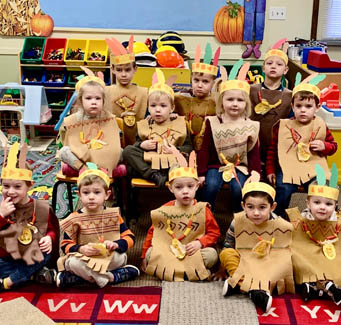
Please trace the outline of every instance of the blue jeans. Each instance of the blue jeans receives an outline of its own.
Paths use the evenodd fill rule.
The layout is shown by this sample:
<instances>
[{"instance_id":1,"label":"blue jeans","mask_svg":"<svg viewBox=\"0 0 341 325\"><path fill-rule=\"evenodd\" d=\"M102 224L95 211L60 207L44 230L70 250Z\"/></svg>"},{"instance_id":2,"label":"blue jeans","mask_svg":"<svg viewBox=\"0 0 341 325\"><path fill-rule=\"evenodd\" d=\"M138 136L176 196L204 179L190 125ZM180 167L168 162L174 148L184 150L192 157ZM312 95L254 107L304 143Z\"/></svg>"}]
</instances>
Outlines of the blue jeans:
<instances>
[{"instance_id":1,"label":"blue jeans","mask_svg":"<svg viewBox=\"0 0 341 325\"><path fill-rule=\"evenodd\" d=\"M207 171L205 179L205 183L202 192L202 200L206 202L210 203L213 212L215 209L215 204L218 193L222 186L224 182L222 176L222 172L215 168L212 168ZM242 210L240 205L242 198L241 188L244 184L247 178L243 173L236 169L237 175L240 182L240 186L234 177L229 183L230 197L232 202L232 206L233 212L237 212Z\"/></svg>"},{"instance_id":2,"label":"blue jeans","mask_svg":"<svg viewBox=\"0 0 341 325\"><path fill-rule=\"evenodd\" d=\"M50 259L52 254L43 253L44 259L42 262L31 265L27 265L24 260L18 259L20 260L15 260L11 257L6 257L0 258L0 279L8 278L9 276L14 285L18 285L28 281L31 279L31 276L45 266Z\"/></svg>"},{"instance_id":3,"label":"blue jeans","mask_svg":"<svg viewBox=\"0 0 341 325\"><path fill-rule=\"evenodd\" d=\"M244 21L243 41L250 44L253 40L260 42L263 40L264 29L265 19L265 14L266 0L250 0L248 1L244 1L245 12Z\"/></svg>"}]
</instances>

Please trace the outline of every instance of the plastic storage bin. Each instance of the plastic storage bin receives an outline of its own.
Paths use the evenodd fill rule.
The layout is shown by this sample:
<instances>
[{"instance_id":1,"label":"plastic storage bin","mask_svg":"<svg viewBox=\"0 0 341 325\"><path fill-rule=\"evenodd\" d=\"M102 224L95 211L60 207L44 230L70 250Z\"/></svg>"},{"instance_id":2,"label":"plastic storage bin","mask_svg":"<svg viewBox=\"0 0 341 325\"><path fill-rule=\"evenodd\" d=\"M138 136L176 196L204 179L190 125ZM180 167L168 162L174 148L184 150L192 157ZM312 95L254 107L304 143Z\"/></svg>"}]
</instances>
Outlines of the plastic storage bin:
<instances>
[{"instance_id":1,"label":"plastic storage bin","mask_svg":"<svg viewBox=\"0 0 341 325\"><path fill-rule=\"evenodd\" d=\"M81 75L84 74L85 74L85 72L81 70L77 70L73 71L69 71L67 79L67 85L71 87L75 87L75 86L78 81L76 78Z\"/></svg>"},{"instance_id":2,"label":"plastic storage bin","mask_svg":"<svg viewBox=\"0 0 341 325\"><path fill-rule=\"evenodd\" d=\"M42 81L43 81L43 85L46 87L62 87L65 85L66 79L66 71L62 70L52 71L54 70L46 70L44 73ZM57 78L62 80L60 81L55 81L57 80L51 81L48 80L55 79Z\"/></svg>"},{"instance_id":3,"label":"plastic storage bin","mask_svg":"<svg viewBox=\"0 0 341 325\"><path fill-rule=\"evenodd\" d=\"M23 73L21 83L24 85L42 85L43 83L43 69L37 68L28 68L23 71Z\"/></svg>"},{"instance_id":4,"label":"plastic storage bin","mask_svg":"<svg viewBox=\"0 0 341 325\"><path fill-rule=\"evenodd\" d=\"M87 65L92 66L104 66L107 64L108 52L108 47L105 41L106 40L89 40L88 47L87 59L86 61ZM102 61L91 60L90 58L92 53L96 52L103 56L104 56L104 60Z\"/></svg>"},{"instance_id":5,"label":"plastic storage bin","mask_svg":"<svg viewBox=\"0 0 341 325\"><path fill-rule=\"evenodd\" d=\"M84 39L68 39L66 45L64 56L64 61L66 65L84 65L86 61L88 53L88 45L89 41ZM70 50L74 51L76 50L79 49L83 52L84 52L84 55L82 59L66 59ZM74 70L77 68L66 68L69 70Z\"/></svg>"},{"instance_id":6,"label":"plastic storage bin","mask_svg":"<svg viewBox=\"0 0 341 325\"><path fill-rule=\"evenodd\" d=\"M49 108L58 108L62 109L65 107L67 98L67 92L63 90L49 90L46 92L48 103Z\"/></svg>"},{"instance_id":7,"label":"plastic storage bin","mask_svg":"<svg viewBox=\"0 0 341 325\"><path fill-rule=\"evenodd\" d=\"M20 56L21 63L28 64L40 64L42 61L42 59L44 51L45 43L46 39L43 37L26 37L24 41L23 47ZM30 51L28 50L32 49L36 47L40 47L41 49L39 57L34 59L25 57L25 52Z\"/></svg>"},{"instance_id":8,"label":"plastic storage bin","mask_svg":"<svg viewBox=\"0 0 341 325\"><path fill-rule=\"evenodd\" d=\"M46 40L45 47L42 60L45 65L60 65L64 64L63 58L64 58L65 49L67 40L66 38L47 38ZM54 50L61 50L62 54L61 59L48 59L49 54Z\"/></svg>"}]
</instances>

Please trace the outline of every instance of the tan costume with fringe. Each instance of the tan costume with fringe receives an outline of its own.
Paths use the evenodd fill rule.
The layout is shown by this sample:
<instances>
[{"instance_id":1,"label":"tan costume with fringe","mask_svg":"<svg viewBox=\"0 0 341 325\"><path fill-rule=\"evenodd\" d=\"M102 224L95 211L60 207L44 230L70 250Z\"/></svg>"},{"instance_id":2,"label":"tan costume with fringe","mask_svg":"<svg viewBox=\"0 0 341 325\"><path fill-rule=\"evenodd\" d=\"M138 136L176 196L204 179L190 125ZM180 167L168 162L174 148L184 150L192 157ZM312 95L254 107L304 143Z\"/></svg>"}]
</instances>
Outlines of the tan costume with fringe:
<instances>
[{"instance_id":1,"label":"tan costume with fringe","mask_svg":"<svg viewBox=\"0 0 341 325\"><path fill-rule=\"evenodd\" d=\"M76 114L73 114L65 118L63 124L66 130L65 137L63 141L63 146L69 146L72 152L80 161L87 162L94 162L98 167L107 169L110 175L112 174L112 170L116 167L120 159L121 149L119 131L115 116L104 111L99 118L89 119L79 121ZM103 143L101 148L95 149L91 149L89 144L83 144L80 140L80 133L84 131L84 138L88 140L95 139L100 129L103 132L99 139Z\"/></svg>"},{"instance_id":2,"label":"tan costume with fringe","mask_svg":"<svg viewBox=\"0 0 341 325\"><path fill-rule=\"evenodd\" d=\"M148 89L146 88L134 85L129 85L124 87L119 84L106 87L105 92L105 96L106 100L105 105L105 109L116 116L123 118L124 124L124 130L123 130L125 141L125 145L131 145L135 143L137 131L136 123L145 118L147 107Z\"/></svg>"},{"instance_id":3,"label":"tan costume with fringe","mask_svg":"<svg viewBox=\"0 0 341 325\"><path fill-rule=\"evenodd\" d=\"M294 227L293 235L292 250L292 257L294 270L295 282L298 284L309 282L315 282L321 280L332 280L337 286L341 286L341 274L340 270L341 260L341 241L339 240L332 244L335 247L336 255L335 259L330 260L324 255L322 247L309 238L302 226L303 221L307 226L313 238L319 241L325 241L327 236L332 236L336 234L335 229L337 223L341 226L340 218L338 214L338 221L322 221L308 220L302 216L298 208L294 208L288 209L286 211ZM337 236L340 240L340 235Z\"/></svg>"},{"instance_id":4,"label":"tan costume with fringe","mask_svg":"<svg viewBox=\"0 0 341 325\"><path fill-rule=\"evenodd\" d=\"M251 290L263 290L271 293L277 285L278 295L287 292L295 293L292 267L290 246L292 237L293 226L282 218L269 220L257 226L246 217L245 212L235 213L235 229L236 249L239 253L241 257L240 262L237 269L229 280L229 283L234 287L241 281L240 287L242 291L247 292ZM262 257L253 252L252 249L260 242L259 237L270 242L275 237L274 244L270 249L269 253Z\"/></svg>"},{"instance_id":5,"label":"tan costume with fringe","mask_svg":"<svg viewBox=\"0 0 341 325\"><path fill-rule=\"evenodd\" d=\"M120 239L120 219L119 221L120 212L119 208L106 208L102 213L89 215L89 214L74 212L68 217L60 222L61 227L73 241L80 245L85 245L91 243L99 243L99 237L103 236L104 240L116 241ZM69 256L74 256L86 262L87 262L88 267L99 273L103 274L106 272L115 252L114 250L105 255L93 256L89 257L84 255L79 252L73 253L69 253L58 260L57 264L59 272L65 270L64 263Z\"/></svg>"},{"instance_id":6,"label":"tan costume with fringe","mask_svg":"<svg viewBox=\"0 0 341 325\"><path fill-rule=\"evenodd\" d=\"M181 208L174 206L163 206L158 209L151 211L151 217L154 230L151 254L146 271L149 275L155 275L162 280L173 281L184 281L184 274L191 281L203 280L209 278L209 273L205 266L199 249L194 255L190 256L186 255L182 260L178 259L172 252L170 248L172 241L172 237L166 232L167 226L167 218L171 220L171 228L174 232L177 239L184 233L192 213L194 216L190 233L180 242L184 245L199 238L205 234L205 210L207 203L199 202L196 204L185 208Z\"/></svg>"},{"instance_id":7,"label":"tan costume with fringe","mask_svg":"<svg viewBox=\"0 0 341 325\"><path fill-rule=\"evenodd\" d=\"M320 164L325 171L328 179L330 174L328 168L326 158L322 156L322 158L318 152L311 151L309 160L304 162L299 161L297 157L297 144L293 139L292 132L294 132L300 141L306 144L313 140L318 140L325 141L326 135L326 124L320 117L316 116L309 124L303 124L294 119L280 119L278 139L278 155L279 163L283 173L283 183L288 183L300 185L306 183L316 176L315 167L316 164Z\"/></svg>"}]
</instances>

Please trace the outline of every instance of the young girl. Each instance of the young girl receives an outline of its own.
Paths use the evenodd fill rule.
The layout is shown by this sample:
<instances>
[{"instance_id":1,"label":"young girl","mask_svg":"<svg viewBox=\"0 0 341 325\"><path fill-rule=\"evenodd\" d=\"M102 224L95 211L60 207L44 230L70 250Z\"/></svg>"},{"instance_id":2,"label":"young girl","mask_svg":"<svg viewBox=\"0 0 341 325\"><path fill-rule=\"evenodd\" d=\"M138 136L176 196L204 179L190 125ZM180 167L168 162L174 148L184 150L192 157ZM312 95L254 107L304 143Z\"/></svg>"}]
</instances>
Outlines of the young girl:
<instances>
[{"instance_id":1,"label":"young girl","mask_svg":"<svg viewBox=\"0 0 341 325\"><path fill-rule=\"evenodd\" d=\"M111 176L120 159L121 149L119 131L116 121L115 116L103 110L104 100L104 89L105 85L102 79L96 76L92 75L82 78L76 85L76 91L78 91L78 97L77 102L78 111L64 119L60 132L60 140L63 145L60 151L60 156L63 163L62 168L63 174L70 176L78 176L78 172L86 162L91 162L95 163L101 168L105 168Z\"/></svg>"},{"instance_id":2,"label":"young girl","mask_svg":"<svg viewBox=\"0 0 341 325\"><path fill-rule=\"evenodd\" d=\"M214 210L217 194L224 182L229 183L233 211L240 211L241 193L241 189L249 173L253 170L260 172L260 161L258 141L259 126L259 122L252 121L247 117L250 113L250 104L249 95L250 85L244 80L249 66L247 63L241 69L238 76L238 80L233 80L242 64L242 59L234 65L230 75L230 80L222 82L219 88L220 95L218 99L216 116L207 117L203 143L198 155L198 172L200 182L204 184L202 195L202 200L209 202ZM226 71L222 75L223 80L227 80Z\"/></svg>"}]
</instances>

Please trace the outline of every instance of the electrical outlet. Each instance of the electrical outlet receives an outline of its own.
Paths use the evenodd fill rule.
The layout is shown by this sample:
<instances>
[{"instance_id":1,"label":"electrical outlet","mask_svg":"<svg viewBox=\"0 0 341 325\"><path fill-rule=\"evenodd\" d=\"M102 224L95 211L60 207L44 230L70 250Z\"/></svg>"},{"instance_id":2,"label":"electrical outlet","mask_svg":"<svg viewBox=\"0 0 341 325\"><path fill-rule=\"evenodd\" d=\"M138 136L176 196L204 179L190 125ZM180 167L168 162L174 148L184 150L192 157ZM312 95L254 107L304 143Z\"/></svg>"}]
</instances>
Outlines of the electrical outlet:
<instances>
[{"instance_id":1,"label":"electrical outlet","mask_svg":"<svg viewBox=\"0 0 341 325\"><path fill-rule=\"evenodd\" d=\"M269 14L269 19L272 20L286 20L286 7L270 7Z\"/></svg>"}]
</instances>

